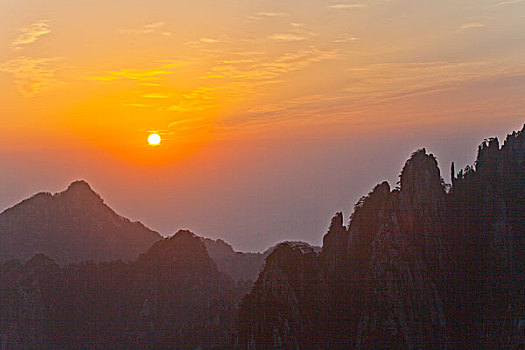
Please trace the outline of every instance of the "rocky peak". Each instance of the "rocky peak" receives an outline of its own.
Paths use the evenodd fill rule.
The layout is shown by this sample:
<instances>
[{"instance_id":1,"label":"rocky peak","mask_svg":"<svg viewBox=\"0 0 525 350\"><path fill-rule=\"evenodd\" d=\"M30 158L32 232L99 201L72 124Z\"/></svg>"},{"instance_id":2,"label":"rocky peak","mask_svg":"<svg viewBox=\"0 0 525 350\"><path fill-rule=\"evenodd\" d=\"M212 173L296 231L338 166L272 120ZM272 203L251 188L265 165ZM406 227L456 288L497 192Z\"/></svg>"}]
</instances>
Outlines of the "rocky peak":
<instances>
[{"instance_id":1,"label":"rocky peak","mask_svg":"<svg viewBox=\"0 0 525 350\"><path fill-rule=\"evenodd\" d=\"M326 251L326 248L336 248L341 243L340 241L341 239L345 240L347 231L343 224L343 215L341 212L337 212L331 220L331 222L328 231L323 238L323 247Z\"/></svg>"},{"instance_id":2,"label":"rocky peak","mask_svg":"<svg viewBox=\"0 0 525 350\"><path fill-rule=\"evenodd\" d=\"M207 238L202 238L203 243L205 245L209 255L214 261L220 271L225 273L237 281L249 281L248 283L255 281L259 273L264 262L264 258L268 255L265 253L240 252L234 251L233 247L220 239L214 240Z\"/></svg>"},{"instance_id":3,"label":"rocky peak","mask_svg":"<svg viewBox=\"0 0 525 350\"><path fill-rule=\"evenodd\" d=\"M82 192L80 191L89 192L94 192L90 186L87 181L83 180L75 180L77 181L73 181L68 187L66 191L72 192L73 191L77 191Z\"/></svg>"},{"instance_id":4,"label":"rocky peak","mask_svg":"<svg viewBox=\"0 0 525 350\"><path fill-rule=\"evenodd\" d=\"M410 159L405 164L400 177L400 183L401 191L410 194L414 197L425 194L444 192L440 173L436 159L432 154L427 154L424 148L413 153ZM432 198L424 198L428 200Z\"/></svg>"},{"instance_id":5,"label":"rocky peak","mask_svg":"<svg viewBox=\"0 0 525 350\"><path fill-rule=\"evenodd\" d=\"M71 199L84 202L86 204L92 201L98 203L103 203L103 201L99 194L97 194L85 180L78 180L71 183L65 191L58 193L53 196L56 198L64 198Z\"/></svg>"},{"instance_id":6,"label":"rocky peak","mask_svg":"<svg viewBox=\"0 0 525 350\"><path fill-rule=\"evenodd\" d=\"M47 256L41 253L38 253L27 262L26 261L25 267L30 269L39 268L45 268L57 266L54 260Z\"/></svg>"},{"instance_id":7,"label":"rocky peak","mask_svg":"<svg viewBox=\"0 0 525 350\"><path fill-rule=\"evenodd\" d=\"M329 229L329 231L342 229L341 228L343 227L343 216L342 212L337 212L332 219L331 222Z\"/></svg>"},{"instance_id":8,"label":"rocky peak","mask_svg":"<svg viewBox=\"0 0 525 350\"><path fill-rule=\"evenodd\" d=\"M307 243L303 242L296 242L287 241L277 244L272 251L266 259L266 267L274 264L279 265L283 262L291 258L300 256L305 255L317 255L318 248L312 246Z\"/></svg>"},{"instance_id":9,"label":"rocky peak","mask_svg":"<svg viewBox=\"0 0 525 350\"><path fill-rule=\"evenodd\" d=\"M338 268L346 259L348 251L348 231L343 225L343 214L338 211L332 219L328 231L323 238L322 257L323 263L327 269L333 273L338 270Z\"/></svg>"},{"instance_id":10,"label":"rocky peak","mask_svg":"<svg viewBox=\"0 0 525 350\"><path fill-rule=\"evenodd\" d=\"M207 238L201 238L207 249L210 256L214 256L223 257L227 255L230 255L235 253L232 246L228 244L224 241L221 239L214 240Z\"/></svg>"},{"instance_id":11,"label":"rocky peak","mask_svg":"<svg viewBox=\"0 0 525 350\"><path fill-rule=\"evenodd\" d=\"M271 254L267 257L265 266L251 292L241 301L238 318L239 322L239 348L244 349L270 348L278 349L321 348L323 311L322 301L326 299L323 293L322 283L324 279L318 258L317 249L303 242L283 242L275 247Z\"/></svg>"},{"instance_id":12,"label":"rocky peak","mask_svg":"<svg viewBox=\"0 0 525 350\"><path fill-rule=\"evenodd\" d=\"M504 147L509 147L513 149L514 151L523 152L523 145L525 142L525 123L523 127L520 131L515 131L511 134L507 135L507 137L504 143Z\"/></svg>"},{"instance_id":13,"label":"rocky peak","mask_svg":"<svg viewBox=\"0 0 525 350\"><path fill-rule=\"evenodd\" d=\"M352 245L354 250L360 251L369 244L373 240L378 229L379 219L383 212L391 193L389 184L385 181L375 186L367 196L363 196L354 207L354 211L350 217L349 232L349 245Z\"/></svg>"},{"instance_id":14,"label":"rocky peak","mask_svg":"<svg viewBox=\"0 0 525 350\"><path fill-rule=\"evenodd\" d=\"M478 148L478 152L477 159L475 166L477 171L486 172L493 172L495 175L498 161L498 155L500 150L499 139L494 137L484 141Z\"/></svg>"},{"instance_id":15,"label":"rocky peak","mask_svg":"<svg viewBox=\"0 0 525 350\"><path fill-rule=\"evenodd\" d=\"M174 271L186 274L191 273L206 274L210 271L218 271L215 263L210 257L200 237L187 230L180 230L174 235L168 238L162 239L154 244L146 253L140 255L137 261L138 264L150 268Z\"/></svg>"},{"instance_id":16,"label":"rocky peak","mask_svg":"<svg viewBox=\"0 0 525 350\"><path fill-rule=\"evenodd\" d=\"M151 255L157 257L169 257L175 254L183 253L195 256L205 256L209 258L207 251L201 239L196 235L190 231L186 230L180 230L172 236L161 240L155 243L144 255Z\"/></svg>"},{"instance_id":17,"label":"rocky peak","mask_svg":"<svg viewBox=\"0 0 525 350\"><path fill-rule=\"evenodd\" d=\"M446 269L447 259L444 238L446 224L445 220L447 213L445 199L446 193L436 159L432 154L427 154L424 148L413 153L411 157L406 163L401 173L399 197L394 204L394 210L399 216L400 229L409 240L412 247L422 253L423 260L427 262L430 273L438 284L443 283L439 281L447 278L442 275Z\"/></svg>"}]
</instances>

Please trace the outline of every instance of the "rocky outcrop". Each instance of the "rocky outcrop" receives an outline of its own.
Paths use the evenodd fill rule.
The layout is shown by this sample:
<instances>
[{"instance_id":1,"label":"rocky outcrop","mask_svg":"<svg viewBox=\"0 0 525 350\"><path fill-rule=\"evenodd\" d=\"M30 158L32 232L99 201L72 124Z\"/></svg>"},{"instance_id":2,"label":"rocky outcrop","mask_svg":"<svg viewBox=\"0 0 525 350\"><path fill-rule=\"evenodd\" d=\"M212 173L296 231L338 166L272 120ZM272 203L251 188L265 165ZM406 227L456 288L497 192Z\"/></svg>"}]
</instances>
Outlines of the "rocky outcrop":
<instances>
[{"instance_id":1,"label":"rocky outcrop","mask_svg":"<svg viewBox=\"0 0 525 350\"><path fill-rule=\"evenodd\" d=\"M525 130L509 135L501 148L497 139L490 139L480 146L475 166L466 168L457 174L452 170L452 187L443 183L435 157L423 149L416 151L406 163L401 173L399 187L392 190L386 182L377 186L356 204L348 226L344 226L341 212L335 215L324 238L322 254L312 256L308 266L315 266L315 283L308 284L306 278L294 284L283 271L296 271L297 276L303 276L304 266L296 264L301 258L269 258L252 291L240 304L238 348L261 349L276 347L286 348L365 349L431 349L511 348L523 341L523 316L525 312L525 147ZM316 298L298 298L307 291ZM305 330L313 336L304 338ZM260 317L269 314L276 317Z\"/></svg>"},{"instance_id":2,"label":"rocky outcrop","mask_svg":"<svg viewBox=\"0 0 525 350\"><path fill-rule=\"evenodd\" d=\"M455 302L451 301L450 308L451 319L457 323L455 328L463 331L451 333L455 344L460 344L467 339L475 347L506 348L512 340L511 334L519 334L518 325L525 312L525 144L525 127L523 131L509 135L501 148L497 139L493 138L487 140L480 145L475 165L462 170L454 177L449 199L451 209L450 238L453 243L452 253L454 258L453 277L454 290L462 290L453 295Z\"/></svg>"},{"instance_id":3,"label":"rocky outcrop","mask_svg":"<svg viewBox=\"0 0 525 350\"><path fill-rule=\"evenodd\" d=\"M316 250L312 247L305 243L291 242L284 242L275 247L266 260L265 267L252 290L242 301L239 308L239 334L237 347L251 349L259 348L268 349L288 349L317 348L321 347L324 337L322 333L324 305L320 302L326 300L323 287L323 275L320 267Z\"/></svg>"},{"instance_id":4,"label":"rocky outcrop","mask_svg":"<svg viewBox=\"0 0 525 350\"><path fill-rule=\"evenodd\" d=\"M51 257L59 264L64 264L89 260L100 261L107 261L121 259L133 259L150 247L153 243L161 239L159 234L147 228L139 222L133 222L117 214L105 204L99 195L95 193L85 181L76 181L71 184L66 191L55 194L45 193L39 193L6 210L0 214L0 261L15 259L26 261L36 254L41 253Z\"/></svg>"},{"instance_id":5,"label":"rocky outcrop","mask_svg":"<svg viewBox=\"0 0 525 350\"><path fill-rule=\"evenodd\" d=\"M132 262L87 262L61 267L45 255L38 254L24 264L16 260L8 260L0 264L0 349L25 348L124 348L128 349L161 348L222 348L257 349L507 349L523 347L525 321L525 129L508 136L502 147L496 139L489 139L479 147L476 165L452 173L452 186L443 183L435 157L423 149L415 152L403 167L398 188L382 182L356 204L347 226L341 212L335 215L323 240L322 250L300 242L284 242L261 254L267 257L262 271L248 294L251 282L242 282L244 276L253 275L258 256L241 256L224 242L203 239L186 230L166 239L160 239L157 234L115 214L84 182L76 183L60 195L39 194L0 214L0 252L5 259L15 252L23 258L36 251L37 243L62 239L73 253L87 237L100 254L86 249L86 256L113 256L115 243L131 230L134 237L152 236L157 242ZM43 247L67 260L70 254L42 243ZM121 246L139 247L137 241L126 236ZM96 245L99 239L112 248L107 251ZM27 242L20 241L19 237L29 237ZM109 231L109 238L99 238Z\"/></svg>"},{"instance_id":6,"label":"rocky outcrop","mask_svg":"<svg viewBox=\"0 0 525 350\"><path fill-rule=\"evenodd\" d=\"M393 192L380 217L380 227L371 245L368 266L361 283L365 286L361 290L363 303L359 305L361 317L356 331L355 348L360 349L381 348L418 349L423 348L442 349L447 348L448 343L442 302L429 267L425 262L424 252L425 243L420 247L410 241L409 237L401 231L400 202L402 198L401 193Z\"/></svg>"}]
</instances>

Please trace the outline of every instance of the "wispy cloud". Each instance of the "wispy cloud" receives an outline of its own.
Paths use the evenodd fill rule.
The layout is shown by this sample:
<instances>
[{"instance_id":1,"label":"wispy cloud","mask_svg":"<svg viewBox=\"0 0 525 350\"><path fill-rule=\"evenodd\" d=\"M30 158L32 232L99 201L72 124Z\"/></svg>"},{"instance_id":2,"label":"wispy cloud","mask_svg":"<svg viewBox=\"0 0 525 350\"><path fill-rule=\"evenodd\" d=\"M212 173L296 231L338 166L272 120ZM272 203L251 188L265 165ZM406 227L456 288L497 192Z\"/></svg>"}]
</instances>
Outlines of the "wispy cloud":
<instances>
[{"instance_id":1,"label":"wispy cloud","mask_svg":"<svg viewBox=\"0 0 525 350\"><path fill-rule=\"evenodd\" d=\"M353 4L345 3L339 3L337 4L333 4L329 6L329 8L334 9L353 9L362 8L366 7L366 4L358 3L351 3Z\"/></svg>"},{"instance_id":2,"label":"wispy cloud","mask_svg":"<svg viewBox=\"0 0 525 350\"><path fill-rule=\"evenodd\" d=\"M130 34L156 34L168 37L172 35L172 33L163 29L166 27L166 23L162 22L155 22L153 23L147 24L138 29L121 29L120 31L121 33Z\"/></svg>"},{"instance_id":3,"label":"wispy cloud","mask_svg":"<svg viewBox=\"0 0 525 350\"><path fill-rule=\"evenodd\" d=\"M304 26L304 24L292 22L290 24L291 28L287 32L281 33L275 33L267 37L272 40L287 41L301 41L318 35L318 33L312 32L307 30Z\"/></svg>"},{"instance_id":4,"label":"wispy cloud","mask_svg":"<svg viewBox=\"0 0 525 350\"><path fill-rule=\"evenodd\" d=\"M142 108L146 108L153 107L153 106L148 104L132 103L127 103L122 105L128 107Z\"/></svg>"},{"instance_id":5,"label":"wispy cloud","mask_svg":"<svg viewBox=\"0 0 525 350\"><path fill-rule=\"evenodd\" d=\"M205 38L202 38L197 41L193 41L185 43L186 46L188 46L196 48L202 47L208 44L213 44L221 42L217 39L208 37L203 37Z\"/></svg>"},{"instance_id":6,"label":"wispy cloud","mask_svg":"<svg viewBox=\"0 0 525 350\"><path fill-rule=\"evenodd\" d=\"M163 76L173 74L173 72L171 71L160 69L143 70L135 69L124 69L117 71L107 71L106 75L91 77L89 77L90 80L105 81L112 81L122 79L126 79L140 81L154 81L162 79Z\"/></svg>"},{"instance_id":7,"label":"wispy cloud","mask_svg":"<svg viewBox=\"0 0 525 350\"><path fill-rule=\"evenodd\" d=\"M20 92L25 96L33 96L50 87L64 85L65 83L59 80L56 76L57 69L53 63L61 58L33 58L21 56L0 65L0 71L1 71L13 74L15 83Z\"/></svg>"},{"instance_id":8,"label":"wispy cloud","mask_svg":"<svg viewBox=\"0 0 525 350\"><path fill-rule=\"evenodd\" d=\"M344 43L359 40L359 38L350 34L344 34L339 36L332 42L337 43Z\"/></svg>"},{"instance_id":9,"label":"wispy cloud","mask_svg":"<svg viewBox=\"0 0 525 350\"><path fill-rule=\"evenodd\" d=\"M302 35L293 33L276 33L270 36L269 35L269 39L283 41L301 41L306 39L306 37Z\"/></svg>"},{"instance_id":10,"label":"wispy cloud","mask_svg":"<svg viewBox=\"0 0 525 350\"><path fill-rule=\"evenodd\" d=\"M248 17L250 20L254 20L258 21L269 18L281 17L286 16L286 13L280 12L261 11L255 15Z\"/></svg>"},{"instance_id":11,"label":"wispy cloud","mask_svg":"<svg viewBox=\"0 0 525 350\"><path fill-rule=\"evenodd\" d=\"M348 76L348 85L344 87L339 86L332 90L326 90L314 95L306 95L262 103L247 109L242 118L233 119L225 123L225 128L232 128L243 129L273 124L292 122L303 122L322 123L325 116L330 115L332 121L339 117L346 118L350 115L366 115L375 109L380 109L390 105L396 101L421 98L454 90L461 90L484 81L489 81L503 77L518 76L523 77L525 73L524 68L518 69L501 65L496 67L490 62L454 62L434 61L430 62L394 62L351 67L344 74Z\"/></svg>"},{"instance_id":12,"label":"wispy cloud","mask_svg":"<svg viewBox=\"0 0 525 350\"><path fill-rule=\"evenodd\" d=\"M493 5L494 6L500 6L511 5L516 4L525 3L525 0L509 0L507 1L499 2Z\"/></svg>"},{"instance_id":13,"label":"wispy cloud","mask_svg":"<svg viewBox=\"0 0 525 350\"><path fill-rule=\"evenodd\" d=\"M143 94L140 96L144 98L161 99L166 99L171 97L172 96L171 94L161 93L156 92L154 93L149 93Z\"/></svg>"},{"instance_id":14,"label":"wispy cloud","mask_svg":"<svg viewBox=\"0 0 525 350\"><path fill-rule=\"evenodd\" d=\"M471 23L466 23L462 25L461 25L460 29L465 30L478 28L482 28L486 26L482 23L477 22L473 22Z\"/></svg>"},{"instance_id":15,"label":"wispy cloud","mask_svg":"<svg viewBox=\"0 0 525 350\"><path fill-rule=\"evenodd\" d=\"M18 30L21 34L12 42L11 46L18 50L24 46L35 42L40 36L51 33L48 20L40 20L26 27L22 28Z\"/></svg>"},{"instance_id":16,"label":"wispy cloud","mask_svg":"<svg viewBox=\"0 0 525 350\"><path fill-rule=\"evenodd\" d=\"M172 122L168 124L168 128L178 127L179 126L183 124L191 123L204 120L204 118L200 117L198 118L193 118L178 120Z\"/></svg>"},{"instance_id":17,"label":"wispy cloud","mask_svg":"<svg viewBox=\"0 0 525 350\"><path fill-rule=\"evenodd\" d=\"M259 84L265 82L283 82L280 76L288 72L301 70L313 63L337 57L337 50L322 50L312 46L310 47L284 53L275 57L261 57L257 59L235 60L224 60L204 74L201 78L212 78L223 79L230 82L247 82Z\"/></svg>"}]
</instances>

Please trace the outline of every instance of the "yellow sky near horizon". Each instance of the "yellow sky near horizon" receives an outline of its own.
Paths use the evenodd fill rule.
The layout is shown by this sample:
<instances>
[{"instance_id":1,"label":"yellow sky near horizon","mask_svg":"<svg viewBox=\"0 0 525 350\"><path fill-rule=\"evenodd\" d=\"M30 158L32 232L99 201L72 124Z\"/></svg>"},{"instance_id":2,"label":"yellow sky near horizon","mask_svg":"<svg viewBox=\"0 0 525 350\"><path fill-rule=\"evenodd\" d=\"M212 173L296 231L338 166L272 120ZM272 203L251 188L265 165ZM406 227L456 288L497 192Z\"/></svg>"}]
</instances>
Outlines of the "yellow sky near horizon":
<instances>
[{"instance_id":1,"label":"yellow sky near horizon","mask_svg":"<svg viewBox=\"0 0 525 350\"><path fill-rule=\"evenodd\" d=\"M9 0L2 3L0 41L0 86L3 95L1 125L10 132L0 141L0 150L36 147L34 143L57 149L84 144L103 149L122 158L147 162L171 162L214 139L271 136L293 129L330 130L345 126L358 130L362 128L407 128L424 123L438 127L460 116L472 122L477 113L499 113L499 117L515 120L523 107L520 94L525 74L525 45L522 39L525 20L525 1L514 0L420 1L385 0L333 1L205 1L74 1ZM147 148L146 137L152 131L163 136L163 145L154 156Z\"/></svg>"}]
</instances>

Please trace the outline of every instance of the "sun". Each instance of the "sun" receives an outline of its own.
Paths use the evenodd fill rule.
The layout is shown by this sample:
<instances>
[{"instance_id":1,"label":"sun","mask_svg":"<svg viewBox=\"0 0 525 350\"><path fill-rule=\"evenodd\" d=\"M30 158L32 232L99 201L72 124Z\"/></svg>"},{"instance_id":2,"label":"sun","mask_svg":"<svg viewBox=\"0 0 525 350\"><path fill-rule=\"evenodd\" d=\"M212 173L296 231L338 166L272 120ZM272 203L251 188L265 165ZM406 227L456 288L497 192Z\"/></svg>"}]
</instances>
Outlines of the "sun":
<instances>
[{"instance_id":1,"label":"sun","mask_svg":"<svg viewBox=\"0 0 525 350\"><path fill-rule=\"evenodd\" d=\"M149 145L154 146L155 146L159 145L161 141L161 137L157 134L153 133L148 136L148 141Z\"/></svg>"}]
</instances>

